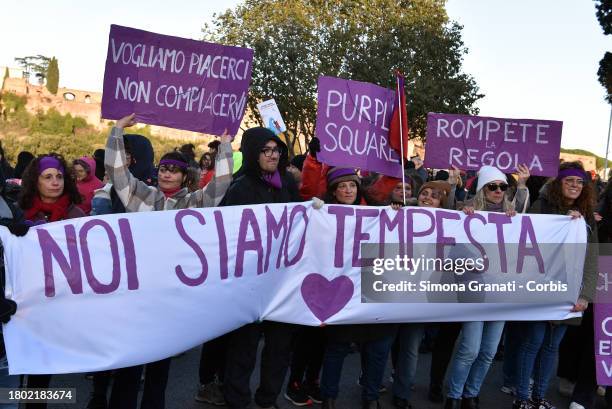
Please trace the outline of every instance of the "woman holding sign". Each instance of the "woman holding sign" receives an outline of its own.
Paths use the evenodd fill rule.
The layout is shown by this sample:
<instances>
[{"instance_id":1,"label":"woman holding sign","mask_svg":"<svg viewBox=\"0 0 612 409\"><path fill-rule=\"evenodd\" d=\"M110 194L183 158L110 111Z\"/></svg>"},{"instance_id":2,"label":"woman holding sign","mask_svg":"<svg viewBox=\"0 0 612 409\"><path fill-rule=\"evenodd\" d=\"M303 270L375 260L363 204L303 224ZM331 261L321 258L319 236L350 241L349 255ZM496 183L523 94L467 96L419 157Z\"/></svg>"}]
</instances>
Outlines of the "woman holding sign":
<instances>
[{"instance_id":1,"label":"woman holding sign","mask_svg":"<svg viewBox=\"0 0 612 409\"><path fill-rule=\"evenodd\" d=\"M475 409L479 408L479 396L480 390L496 352L504 327L504 321L491 321L489 322L467 322L463 323L456 350L450 364L448 380L448 389L445 409L453 409L466 408ZM472 201L463 208L464 213L473 214L475 210L504 213L509 216L515 216L515 208L522 209L525 203L516 203L518 199L528 200L528 191L526 187L526 182L529 177L529 169L525 166L519 166L517 189L514 203L508 199L509 185L505 174L495 167L489 166L482 166L478 174L477 192Z\"/></svg>"},{"instance_id":2,"label":"woman holding sign","mask_svg":"<svg viewBox=\"0 0 612 409\"><path fill-rule=\"evenodd\" d=\"M572 308L571 312L585 312L584 318L591 326L590 333L592 337L592 308L588 308L594 297L597 277L597 250L594 244L598 241L596 223L594 217L595 191L580 162L567 162L560 165L558 176L541 192L540 197L530 208L529 213L569 215L573 219L584 218L587 225L587 250L580 294L578 299ZM512 408L523 409L546 409L553 408L552 404L545 399L548 384L554 368L559 346L569 324L581 325L581 319L573 319L559 323L536 321L521 323L523 336L518 351L517 374L518 378L517 397ZM584 363L593 365L587 372L592 372L593 376L595 370L592 352L591 358L584 359ZM534 380L530 402L529 391L530 377ZM583 341L593 348L593 339ZM589 403L581 401L581 407L590 407ZM588 392L582 398L589 400ZM593 378L593 392L596 386Z\"/></svg>"},{"instance_id":3,"label":"woman holding sign","mask_svg":"<svg viewBox=\"0 0 612 409\"><path fill-rule=\"evenodd\" d=\"M150 186L133 176L128 169L123 134L124 128L135 124L135 113L118 120L112 129L107 142L105 153L105 167L119 198L128 212L154 211L217 206L225 195L232 179L232 151L230 143L231 138L226 135L222 136L215 164L216 173L210 182L202 189L190 193L187 186L189 180L188 175L189 159L179 152L174 151L164 154L159 163L157 179L158 187ZM165 392L170 364L170 357L147 365L145 388L140 409L165 408ZM124 374L129 373L131 387L123 393L113 393L109 406L115 408L136 407L140 375L140 371L124 367Z\"/></svg>"}]
</instances>

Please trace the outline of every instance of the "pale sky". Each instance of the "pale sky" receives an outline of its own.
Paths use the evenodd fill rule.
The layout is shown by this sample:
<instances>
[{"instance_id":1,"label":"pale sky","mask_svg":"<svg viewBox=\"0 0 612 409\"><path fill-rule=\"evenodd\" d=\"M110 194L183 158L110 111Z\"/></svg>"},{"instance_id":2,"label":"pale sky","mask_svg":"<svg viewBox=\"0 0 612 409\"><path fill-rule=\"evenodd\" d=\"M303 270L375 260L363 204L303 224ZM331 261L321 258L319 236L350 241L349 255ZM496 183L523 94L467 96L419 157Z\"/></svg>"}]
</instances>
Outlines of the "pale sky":
<instances>
[{"instance_id":1,"label":"pale sky","mask_svg":"<svg viewBox=\"0 0 612 409\"><path fill-rule=\"evenodd\" d=\"M449 0L447 8L449 16L464 26L463 39L470 52L465 58L464 71L473 75L486 97L478 103L482 116L558 120L564 121L562 147L588 149L602 157L605 153L610 107L603 99L604 90L596 80L598 63L606 50L612 50L612 36L605 37L595 17L594 1L588 0ZM38 0L25 3L12 0L3 0L0 30L0 65L16 66L14 57L39 54L58 57L61 86L101 92L110 23L118 24L180 37L200 39L202 25L216 12L221 12L238 4L238 0L215 1L203 0L144 0L128 1Z\"/></svg>"}]
</instances>

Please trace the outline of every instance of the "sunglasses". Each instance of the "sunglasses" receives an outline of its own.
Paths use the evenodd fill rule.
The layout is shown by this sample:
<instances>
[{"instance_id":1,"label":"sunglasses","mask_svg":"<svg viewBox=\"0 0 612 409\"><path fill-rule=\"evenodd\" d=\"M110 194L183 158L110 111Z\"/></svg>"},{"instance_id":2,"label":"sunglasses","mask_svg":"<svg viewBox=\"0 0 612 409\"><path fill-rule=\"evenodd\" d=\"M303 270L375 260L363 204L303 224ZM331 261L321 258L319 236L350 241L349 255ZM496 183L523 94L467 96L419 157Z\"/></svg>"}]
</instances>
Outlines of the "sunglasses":
<instances>
[{"instance_id":1,"label":"sunglasses","mask_svg":"<svg viewBox=\"0 0 612 409\"><path fill-rule=\"evenodd\" d=\"M498 187L503 192L505 192L508 188L509 187L508 184L502 183L500 184L490 183L486 185L486 186L489 191L493 192L497 191Z\"/></svg>"}]
</instances>

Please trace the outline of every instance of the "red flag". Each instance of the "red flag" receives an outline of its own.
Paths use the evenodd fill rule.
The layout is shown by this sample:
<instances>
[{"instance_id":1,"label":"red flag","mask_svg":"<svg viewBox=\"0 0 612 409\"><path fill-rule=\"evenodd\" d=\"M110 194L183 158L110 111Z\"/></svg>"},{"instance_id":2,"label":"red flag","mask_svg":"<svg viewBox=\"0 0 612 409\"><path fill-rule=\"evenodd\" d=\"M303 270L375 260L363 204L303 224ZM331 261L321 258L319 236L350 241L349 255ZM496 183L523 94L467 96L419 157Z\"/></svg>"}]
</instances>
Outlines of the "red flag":
<instances>
[{"instance_id":1,"label":"red flag","mask_svg":"<svg viewBox=\"0 0 612 409\"><path fill-rule=\"evenodd\" d=\"M396 100L396 105L391 120L389 130L389 139L391 147L401 156L403 146L404 158L409 159L408 148L409 133L404 85L404 78L401 74L397 73Z\"/></svg>"}]
</instances>

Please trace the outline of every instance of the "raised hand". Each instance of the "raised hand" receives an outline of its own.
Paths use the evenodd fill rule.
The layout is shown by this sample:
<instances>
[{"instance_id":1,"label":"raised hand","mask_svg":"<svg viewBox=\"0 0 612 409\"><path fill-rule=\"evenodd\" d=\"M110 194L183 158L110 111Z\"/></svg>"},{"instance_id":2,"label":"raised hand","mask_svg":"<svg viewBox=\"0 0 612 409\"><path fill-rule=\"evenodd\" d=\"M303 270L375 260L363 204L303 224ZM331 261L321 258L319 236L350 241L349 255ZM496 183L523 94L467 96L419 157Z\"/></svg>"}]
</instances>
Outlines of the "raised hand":
<instances>
[{"instance_id":1,"label":"raised hand","mask_svg":"<svg viewBox=\"0 0 612 409\"><path fill-rule=\"evenodd\" d=\"M520 165L519 164L517 168L517 172L518 178L517 185L521 187L525 187L526 183L526 182L530 176L529 168L524 164Z\"/></svg>"},{"instance_id":2,"label":"raised hand","mask_svg":"<svg viewBox=\"0 0 612 409\"><path fill-rule=\"evenodd\" d=\"M449 175L448 178L448 182L452 185L458 184L457 183L457 181L460 176L460 170L454 165L453 164L452 169L447 170Z\"/></svg>"},{"instance_id":3,"label":"raised hand","mask_svg":"<svg viewBox=\"0 0 612 409\"><path fill-rule=\"evenodd\" d=\"M222 143L226 143L231 142L233 138L229 135L228 130L229 129L225 128L223 133L222 134L219 138L220 142Z\"/></svg>"},{"instance_id":4,"label":"raised hand","mask_svg":"<svg viewBox=\"0 0 612 409\"><path fill-rule=\"evenodd\" d=\"M133 126L135 123L136 125L135 117L135 113L133 113L120 119L116 122L115 127L118 128L122 129Z\"/></svg>"}]
</instances>

